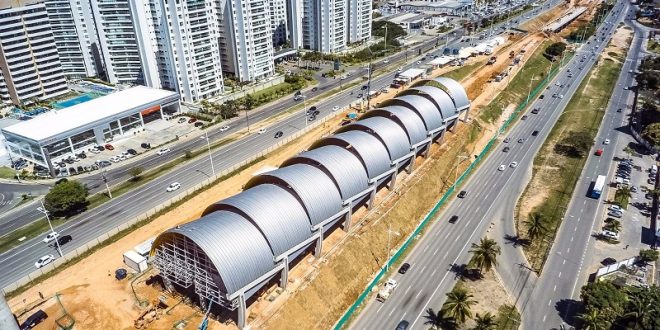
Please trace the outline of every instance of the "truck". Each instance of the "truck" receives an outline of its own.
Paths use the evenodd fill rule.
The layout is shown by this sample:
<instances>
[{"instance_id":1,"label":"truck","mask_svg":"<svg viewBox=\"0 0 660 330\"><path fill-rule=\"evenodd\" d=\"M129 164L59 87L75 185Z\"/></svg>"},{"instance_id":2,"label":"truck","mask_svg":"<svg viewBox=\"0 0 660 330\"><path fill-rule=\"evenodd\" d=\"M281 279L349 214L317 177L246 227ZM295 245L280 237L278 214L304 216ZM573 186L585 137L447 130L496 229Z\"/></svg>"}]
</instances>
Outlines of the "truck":
<instances>
[{"instance_id":1,"label":"truck","mask_svg":"<svg viewBox=\"0 0 660 330\"><path fill-rule=\"evenodd\" d=\"M514 51L510 51L509 56L509 58L513 58L515 54L515 52Z\"/></svg>"},{"instance_id":2,"label":"truck","mask_svg":"<svg viewBox=\"0 0 660 330\"><path fill-rule=\"evenodd\" d=\"M379 292L378 291L377 299L378 301L383 302L387 300L397 286L399 284L393 279L389 279L383 286Z\"/></svg>"},{"instance_id":3,"label":"truck","mask_svg":"<svg viewBox=\"0 0 660 330\"><path fill-rule=\"evenodd\" d=\"M487 63L487 65L491 65L495 63L496 63L497 58L496 56L492 56Z\"/></svg>"},{"instance_id":4,"label":"truck","mask_svg":"<svg viewBox=\"0 0 660 330\"><path fill-rule=\"evenodd\" d=\"M593 198L597 199L601 196L606 180L606 176L602 175L599 175L594 183L593 187L590 193L590 197Z\"/></svg>"}]
</instances>

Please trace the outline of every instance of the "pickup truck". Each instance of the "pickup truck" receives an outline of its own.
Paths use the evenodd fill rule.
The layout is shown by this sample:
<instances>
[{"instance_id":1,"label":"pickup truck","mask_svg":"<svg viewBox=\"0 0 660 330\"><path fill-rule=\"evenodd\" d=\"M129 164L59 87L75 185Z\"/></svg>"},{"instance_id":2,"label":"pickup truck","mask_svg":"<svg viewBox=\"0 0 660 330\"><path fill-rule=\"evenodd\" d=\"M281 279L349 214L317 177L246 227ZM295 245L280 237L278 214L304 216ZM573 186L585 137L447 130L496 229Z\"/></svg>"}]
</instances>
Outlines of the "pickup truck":
<instances>
[{"instance_id":1,"label":"pickup truck","mask_svg":"<svg viewBox=\"0 0 660 330\"><path fill-rule=\"evenodd\" d=\"M376 299L381 302L383 302L387 300L395 288L397 287L398 283L393 279L389 279L383 286L380 291L379 291Z\"/></svg>"}]
</instances>

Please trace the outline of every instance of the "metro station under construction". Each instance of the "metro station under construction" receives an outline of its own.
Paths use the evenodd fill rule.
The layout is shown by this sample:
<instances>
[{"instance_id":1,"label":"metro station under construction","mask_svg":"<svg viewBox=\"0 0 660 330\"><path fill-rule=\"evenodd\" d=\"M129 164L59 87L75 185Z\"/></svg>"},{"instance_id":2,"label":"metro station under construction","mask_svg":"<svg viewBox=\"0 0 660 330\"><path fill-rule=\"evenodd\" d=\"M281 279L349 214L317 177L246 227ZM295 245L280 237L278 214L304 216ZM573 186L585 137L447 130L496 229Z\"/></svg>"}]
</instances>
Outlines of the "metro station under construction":
<instances>
[{"instance_id":1,"label":"metro station under construction","mask_svg":"<svg viewBox=\"0 0 660 330\"><path fill-rule=\"evenodd\" d=\"M453 79L441 78L418 81L392 99L383 102L360 117L356 122L340 128L332 135L316 141L307 150L285 161L278 169L257 175L247 182L242 192L207 207L200 218L161 233L154 242L151 253L155 267L159 270L167 290L187 295L204 309L213 304L238 313L238 327L245 327L247 301L269 282L279 280L280 287L285 288L288 281L289 268L300 257L312 251L318 258L326 235L340 226L346 231L351 227L351 215L361 207L372 208L377 191L384 189L391 189L395 186L397 174L403 171L411 172L417 156L426 157L432 143L442 143L445 132L453 130L459 123L459 116L468 117L470 102L463 87Z\"/></svg>"}]
</instances>

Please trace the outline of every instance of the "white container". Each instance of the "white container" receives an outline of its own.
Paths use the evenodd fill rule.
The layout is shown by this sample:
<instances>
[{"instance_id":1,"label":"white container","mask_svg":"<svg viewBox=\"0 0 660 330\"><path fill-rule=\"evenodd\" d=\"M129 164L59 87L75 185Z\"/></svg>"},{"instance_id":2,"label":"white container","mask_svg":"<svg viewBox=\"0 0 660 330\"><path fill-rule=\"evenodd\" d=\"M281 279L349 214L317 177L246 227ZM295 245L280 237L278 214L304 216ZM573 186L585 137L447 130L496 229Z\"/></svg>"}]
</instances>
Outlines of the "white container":
<instances>
[{"instance_id":1,"label":"white container","mask_svg":"<svg viewBox=\"0 0 660 330\"><path fill-rule=\"evenodd\" d=\"M123 253L124 262L126 265L139 273L147 269L147 259L136 252L132 250Z\"/></svg>"}]
</instances>

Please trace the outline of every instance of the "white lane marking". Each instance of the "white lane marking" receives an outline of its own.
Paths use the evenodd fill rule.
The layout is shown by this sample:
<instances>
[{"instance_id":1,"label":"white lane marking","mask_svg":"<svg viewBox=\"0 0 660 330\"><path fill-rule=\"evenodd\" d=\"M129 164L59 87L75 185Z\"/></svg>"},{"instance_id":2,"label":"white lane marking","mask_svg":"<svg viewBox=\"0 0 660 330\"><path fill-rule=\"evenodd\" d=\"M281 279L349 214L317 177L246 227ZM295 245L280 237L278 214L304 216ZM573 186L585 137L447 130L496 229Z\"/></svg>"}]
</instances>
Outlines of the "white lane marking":
<instances>
[{"instance_id":1,"label":"white lane marking","mask_svg":"<svg viewBox=\"0 0 660 330\"><path fill-rule=\"evenodd\" d=\"M548 302L548 306L550 306L552 302L552 300L549 300Z\"/></svg>"},{"instance_id":2,"label":"white lane marking","mask_svg":"<svg viewBox=\"0 0 660 330\"><path fill-rule=\"evenodd\" d=\"M427 266L425 265L420 272L421 273L423 273Z\"/></svg>"},{"instance_id":3,"label":"white lane marking","mask_svg":"<svg viewBox=\"0 0 660 330\"><path fill-rule=\"evenodd\" d=\"M561 274L563 273L559 272L558 274L558 278L561 278Z\"/></svg>"},{"instance_id":4,"label":"white lane marking","mask_svg":"<svg viewBox=\"0 0 660 330\"><path fill-rule=\"evenodd\" d=\"M412 285L408 286L408 287L404 293L405 296L409 291L411 289Z\"/></svg>"},{"instance_id":5,"label":"white lane marking","mask_svg":"<svg viewBox=\"0 0 660 330\"><path fill-rule=\"evenodd\" d=\"M383 308L384 304L380 304L380 306L377 310L376 313L380 313L378 312Z\"/></svg>"},{"instance_id":6,"label":"white lane marking","mask_svg":"<svg viewBox=\"0 0 660 330\"><path fill-rule=\"evenodd\" d=\"M434 252L433 255L435 256L437 253L439 249L438 247Z\"/></svg>"},{"instance_id":7,"label":"white lane marking","mask_svg":"<svg viewBox=\"0 0 660 330\"><path fill-rule=\"evenodd\" d=\"M554 291L556 291L557 286L555 284L553 290Z\"/></svg>"}]
</instances>

